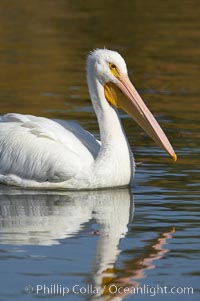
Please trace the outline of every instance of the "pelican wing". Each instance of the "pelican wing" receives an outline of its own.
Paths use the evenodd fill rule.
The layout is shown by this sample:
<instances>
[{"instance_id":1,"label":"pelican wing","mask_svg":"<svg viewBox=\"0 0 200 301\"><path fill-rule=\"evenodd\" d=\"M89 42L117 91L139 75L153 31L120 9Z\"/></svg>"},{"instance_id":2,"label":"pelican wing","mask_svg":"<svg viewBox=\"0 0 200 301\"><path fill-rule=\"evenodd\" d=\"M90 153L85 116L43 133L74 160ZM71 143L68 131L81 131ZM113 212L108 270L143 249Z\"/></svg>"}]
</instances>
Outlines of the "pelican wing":
<instances>
[{"instance_id":1,"label":"pelican wing","mask_svg":"<svg viewBox=\"0 0 200 301\"><path fill-rule=\"evenodd\" d=\"M13 175L23 179L29 179L41 182L47 181L58 182L65 181L70 178L75 176L84 166L92 163L96 157L100 147L98 142L91 134L75 123L60 121L56 121L41 117L37 117L30 115L12 114L0 116L0 181L4 176Z\"/></svg>"}]
</instances>

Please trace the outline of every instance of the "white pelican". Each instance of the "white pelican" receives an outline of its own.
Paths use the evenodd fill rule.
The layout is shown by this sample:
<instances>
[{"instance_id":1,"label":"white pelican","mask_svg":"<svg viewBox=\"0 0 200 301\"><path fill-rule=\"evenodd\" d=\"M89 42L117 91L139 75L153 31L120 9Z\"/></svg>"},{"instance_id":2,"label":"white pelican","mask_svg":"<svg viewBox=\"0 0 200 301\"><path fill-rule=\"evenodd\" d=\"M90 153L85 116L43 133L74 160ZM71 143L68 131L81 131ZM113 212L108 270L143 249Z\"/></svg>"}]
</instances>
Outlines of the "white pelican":
<instances>
[{"instance_id":1,"label":"white pelican","mask_svg":"<svg viewBox=\"0 0 200 301\"><path fill-rule=\"evenodd\" d=\"M52 120L45 118L11 113L0 117L0 183L24 187L53 189L57 188L72 189L95 189L99 188L127 186L132 182L135 168L133 156L118 115L117 108L122 108L151 136L156 143L162 147L176 160L176 155L169 141L153 116L146 106L128 78L126 63L119 53L105 49L97 49L90 53L87 59L87 79L89 91L93 106L98 119L101 141L96 140L92 135L77 124L58 120Z\"/></svg>"}]
</instances>

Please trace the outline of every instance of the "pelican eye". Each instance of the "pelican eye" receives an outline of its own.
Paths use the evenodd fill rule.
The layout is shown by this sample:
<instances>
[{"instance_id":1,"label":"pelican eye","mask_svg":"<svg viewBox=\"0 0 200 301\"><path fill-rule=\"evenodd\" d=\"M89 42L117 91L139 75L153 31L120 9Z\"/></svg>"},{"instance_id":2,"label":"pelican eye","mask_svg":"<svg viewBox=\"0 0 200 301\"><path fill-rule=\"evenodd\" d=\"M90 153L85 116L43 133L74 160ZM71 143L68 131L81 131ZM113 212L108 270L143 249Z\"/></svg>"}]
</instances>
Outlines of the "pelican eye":
<instances>
[{"instance_id":1,"label":"pelican eye","mask_svg":"<svg viewBox=\"0 0 200 301\"><path fill-rule=\"evenodd\" d=\"M111 63L109 63L109 67L111 72L115 77L119 77L119 73L118 69L115 64Z\"/></svg>"},{"instance_id":2,"label":"pelican eye","mask_svg":"<svg viewBox=\"0 0 200 301\"><path fill-rule=\"evenodd\" d=\"M112 71L112 69L117 69L116 65L112 63L109 63L109 67Z\"/></svg>"}]
</instances>

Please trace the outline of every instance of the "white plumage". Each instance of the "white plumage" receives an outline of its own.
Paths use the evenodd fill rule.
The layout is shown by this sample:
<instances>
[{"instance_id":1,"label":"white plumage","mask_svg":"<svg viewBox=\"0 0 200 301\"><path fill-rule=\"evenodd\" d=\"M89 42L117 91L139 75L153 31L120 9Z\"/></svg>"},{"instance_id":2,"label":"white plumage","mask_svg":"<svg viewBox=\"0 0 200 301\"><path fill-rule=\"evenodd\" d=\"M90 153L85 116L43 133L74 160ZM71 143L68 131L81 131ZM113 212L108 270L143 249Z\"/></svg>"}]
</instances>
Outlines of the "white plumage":
<instances>
[{"instance_id":1,"label":"white plumage","mask_svg":"<svg viewBox=\"0 0 200 301\"><path fill-rule=\"evenodd\" d=\"M99 144L94 137L77 124L63 121L55 121L45 118L28 115L12 114L6 114L0 118L1 125L0 128L0 148L1 152L0 169L0 181L7 184L13 184L27 187L42 186L40 187L60 186L58 182L64 182L75 176L84 165L90 165L93 161L99 150Z\"/></svg>"},{"instance_id":2,"label":"white plumage","mask_svg":"<svg viewBox=\"0 0 200 301\"><path fill-rule=\"evenodd\" d=\"M101 143L95 139L93 135L86 131L76 123L50 119L28 115L14 114L6 114L0 118L0 182L7 184L25 187L50 188L83 189L89 189L118 186L126 186L130 184L132 180L134 172L134 163L131 151L123 130L115 105L111 102L116 97L112 93L112 87L107 86L108 83L116 84L119 88L122 81L118 75L123 75L127 77L127 72L126 65L122 57L117 52L105 50L96 50L88 56L87 67L87 77L89 90L91 98L99 123L101 139ZM107 96L106 89L113 97ZM116 69L118 73L115 74Z\"/></svg>"}]
</instances>

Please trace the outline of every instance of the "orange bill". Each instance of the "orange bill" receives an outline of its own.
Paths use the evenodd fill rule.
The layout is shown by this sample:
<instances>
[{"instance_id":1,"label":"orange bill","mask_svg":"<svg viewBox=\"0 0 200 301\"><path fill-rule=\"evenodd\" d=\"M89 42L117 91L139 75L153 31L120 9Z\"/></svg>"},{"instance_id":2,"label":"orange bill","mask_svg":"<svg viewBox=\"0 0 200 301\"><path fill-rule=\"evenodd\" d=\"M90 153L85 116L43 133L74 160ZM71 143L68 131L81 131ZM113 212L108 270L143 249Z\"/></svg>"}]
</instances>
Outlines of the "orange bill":
<instances>
[{"instance_id":1,"label":"orange bill","mask_svg":"<svg viewBox=\"0 0 200 301\"><path fill-rule=\"evenodd\" d=\"M144 130L156 143L160 146L176 161L177 157L168 139L158 123L150 111L147 107L134 87L128 77L128 75L120 74L116 83L116 84L109 82L104 86L104 90L105 96L108 102L112 105L122 109L132 117Z\"/></svg>"}]
</instances>

